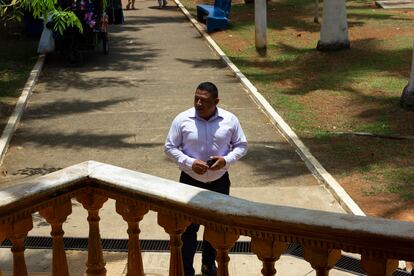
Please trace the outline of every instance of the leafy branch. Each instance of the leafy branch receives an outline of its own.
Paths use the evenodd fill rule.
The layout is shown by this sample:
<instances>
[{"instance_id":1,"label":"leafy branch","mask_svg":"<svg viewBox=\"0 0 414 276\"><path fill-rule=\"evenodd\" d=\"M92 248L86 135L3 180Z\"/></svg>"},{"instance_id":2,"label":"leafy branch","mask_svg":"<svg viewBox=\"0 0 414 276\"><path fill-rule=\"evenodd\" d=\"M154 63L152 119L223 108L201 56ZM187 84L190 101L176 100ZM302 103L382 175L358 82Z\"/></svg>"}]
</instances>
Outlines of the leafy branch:
<instances>
[{"instance_id":1,"label":"leafy branch","mask_svg":"<svg viewBox=\"0 0 414 276\"><path fill-rule=\"evenodd\" d=\"M0 21L16 20L20 22L23 15L23 11L26 10L32 14L34 18L39 18L43 17L45 19L51 18L53 26L53 30L63 34L64 30L70 27L75 27L81 32L83 32L82 24L79 19L74 12L67 10L61 10L61 8L57 6L57 0L0 0Z\"/></svg>"},{"instance_id":2,"label":"leafy branch","mask_svg":"<svg viewBox=\"0 0 414 276\"><path fill-rule=\"evenodd\" d=\"M8 3L4 0L0 0L0 21L5 21L3 22L12 21L19 21L20 23L22 16L23 18L23 13L20 7L22 5L21 4L19 0L12 0L12 1Z\"/></svg>"},{"instance_id":3,"label":"leafy branch","mask_svg":"<svg viewBox=\"0 0 414 276\"><path fill-rule=\"evenodd\" d=\"M51 18L54 25L53 26L53 30L60 33L62 36L64 31L64 30L69 27L76 27L81 32L83 32L83 28L81 23L78 17L71 11L63 10L65 11L58 10L54 10L51 14Z\"/></svg>"},{"instance_id":4,"label":"leafy branch","mask_svg":"<svg viewBox=\"0 0 414 276\"><path fill-rule=\"evenodd\" d=\"M56 9L55 6L57 2L56 0L15 0L21 2L23 8L27 10L32 13L32 14L36 19L42 16L47 19L51 12L52 12Z\"/></svg>"}]
</instances>

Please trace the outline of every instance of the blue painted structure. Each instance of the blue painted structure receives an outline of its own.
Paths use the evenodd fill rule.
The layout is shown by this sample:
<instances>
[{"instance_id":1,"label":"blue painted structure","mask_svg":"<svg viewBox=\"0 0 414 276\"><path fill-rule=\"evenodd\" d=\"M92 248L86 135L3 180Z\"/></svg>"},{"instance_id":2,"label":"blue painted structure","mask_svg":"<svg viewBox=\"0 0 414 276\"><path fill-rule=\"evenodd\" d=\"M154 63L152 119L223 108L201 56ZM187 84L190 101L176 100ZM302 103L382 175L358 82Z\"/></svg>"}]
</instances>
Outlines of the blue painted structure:
<instances>
[{"instance_id":1,"label":"blue painted structure","mask_svg":"<svg viewBox=\"0 0 414 276\"><path fill-rule=\"evenodd\" d=\"M228 24L231 6L231 0L215 0L214 5L202 4L197 5L197 19L198 21L206 24L207 28L207 32L211 32L217 30L222 30L227 28Z\"/></svg>"}]
</instances>

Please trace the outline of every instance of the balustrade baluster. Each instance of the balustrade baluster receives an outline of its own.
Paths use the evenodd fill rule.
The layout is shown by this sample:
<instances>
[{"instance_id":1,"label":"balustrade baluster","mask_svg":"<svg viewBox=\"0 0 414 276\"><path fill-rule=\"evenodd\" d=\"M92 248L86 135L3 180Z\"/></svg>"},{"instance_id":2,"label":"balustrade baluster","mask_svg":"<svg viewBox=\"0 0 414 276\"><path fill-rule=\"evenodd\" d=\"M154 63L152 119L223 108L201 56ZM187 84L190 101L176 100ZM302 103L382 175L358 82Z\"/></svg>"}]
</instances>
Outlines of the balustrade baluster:
<instances>
[{"instance_id":1,"label":"balustrade baluster","mask_svg":"<svg viewBox=\"0 0 414 276\"><path fill-rule=\"evenodd\" d=\"M228 268L228 264L230 259L228 252L237 240L240 235L226 232L219 232L212 229L206 228L204 234L204 238L211 243L211 244L217 251L216 260L218 264L218 268L217 275L220 276L229 276Z\"/></svg>"},{"instance_id":2,"label":"balustrade baluster","mask_svg":"<svg viewBox=\"0 0 414 276\"><path fill-rule=\"evenodd\" d=\"M24 242L28 232L33 228L32 218L33 217L29 216L11 224L7 235L12 242L12 246L11 250L13 254L13 276L28 276L24 255L25 248L24 246Z\"/></svg>"},{"instance_id":3,"label":"balustrade baluster","mask_svg":"<svg viewBox=\"0 0 414 276\"><path fill-rule=\"evenodd\" d=\"M150 210L147 207L138 205L128 205L122 202L116 201L116 209L117 213L121 215L128 224L128 228L127 232L129 236L128 245L128 255L127 272L127 276L143 276L144 272L142 259L140 247L139 236L140 231L139 226L139 222L143 219L144 215Z\"/></svg>"},{"instance_id":4,"label":"balustrade baluster","mask_svg":"<svg viewBox=\"0 0 414 276\"><path fill-rule=\"evenodd\" d=\"M188 225L190 225L190 222L183 219L172 217L167 214L162 213L158 212L158 224L163 227L166 232L170 235L170 259L169 276L180 276L184 275L183 263L182 258L181 250L182 244L181 235L185 230Z\"/></svg>"},{"instance_id":5,"label":"balustrade baluster","mask_svg":"<svg viewBox=\"0 0 414 276\"><path fill-rule=\"evenodd\" d=\"M322 249L311 247L305 246L304 251L304 260L308 261L315 270L317 276L329 276L329 270L333 268L341 256L341 251L334 249Z\"/></svg>"},{"instance_id":6,"label":"balustrade baluster","mask_svg":"<svg viewBox=\"0 0 414 276\"><path fill-rule=\"evenodd\" d=\"M287 243L275 241L276 240L268 240L256 238L252 238L251 245L251 249L254 254L256 254L263 264L263 267L261 271L262 275L267 276L271 276L275 275L277 271L275 268L275 262L279 259L281 255L287 248Z\"/></svg>"},{"instance_id":7,"label":"balustrade baluster","mask_svg":"<svg viewBox=\"0 0 414 276\"><path fill-rule=\"evenodd\" d=\"M2 225L0 227L0 243L4 243L3 242L6 238L6 226ZM0 269L0 276L2 276L2 273Z\"/></svg>"},{"instance_id":8,"label":"balustrade baluster","mask_svg":"<svg viewBox=\"0 0 414 276\"><path fill-rule=\"evenodd\" d=\"M54 205L43 209L39 211L40 215L45 218L48 223L50 224L52 229L50 234L51 234L53 241L53 252L52 271L52 275L57 276L68 276L69 273L66 255L64 248L64 244L63 239L64 232L62 228L62 225L66 220L68 216L72 211L71 200L66 200Z\"/></svg>"},{"instance_id":9,"label":"balustrade baluster","mask_svg":"<svg viewBox=\"0 0 414 276\"><path fill-rule=\"evenodd\" d=\"M398 260L387 259L377 258L369 256L362 255L361 258L361 267L367 274L367 276L388 276L392 275L392 274L398 266Z\"/></svg>"},{"instance_id":10,"label":"balustrade baluster","mask_svg":"<svg viewBox=\"0 0 414 276\"><path fill-rule=\"evenodd\" d=\"M105 264L103 257L102 245L100 236L99 223L100 219L99 215L99 211L108 198L100 195L97 195L92 192L88 192L76 196L77 201L79 201L88 212L89 231L88 244L88 255L86 275L91 276L105 276L106 274Z\"/></svg>"}]
</instances>

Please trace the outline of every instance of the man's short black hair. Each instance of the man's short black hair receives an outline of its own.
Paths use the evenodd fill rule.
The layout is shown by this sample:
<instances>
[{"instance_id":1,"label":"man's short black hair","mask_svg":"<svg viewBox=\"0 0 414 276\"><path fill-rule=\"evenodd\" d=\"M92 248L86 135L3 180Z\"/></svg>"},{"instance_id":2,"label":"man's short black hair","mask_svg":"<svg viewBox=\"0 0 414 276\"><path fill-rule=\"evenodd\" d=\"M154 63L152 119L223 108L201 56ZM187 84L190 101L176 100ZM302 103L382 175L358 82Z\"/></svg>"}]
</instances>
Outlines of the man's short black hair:
<instances>
[{"instance_id":1,"label":"man's short black hair","mask_svg":"<svg viewBox=\"0 0 414 276\"><path fill-rule=\"evenodd\" d=\"M211 82L203 82L198 85L197 90L205 91L207 92L215 98L218 98L218 90L216 86L216 85Z\"/></svg>"}]
</instances>

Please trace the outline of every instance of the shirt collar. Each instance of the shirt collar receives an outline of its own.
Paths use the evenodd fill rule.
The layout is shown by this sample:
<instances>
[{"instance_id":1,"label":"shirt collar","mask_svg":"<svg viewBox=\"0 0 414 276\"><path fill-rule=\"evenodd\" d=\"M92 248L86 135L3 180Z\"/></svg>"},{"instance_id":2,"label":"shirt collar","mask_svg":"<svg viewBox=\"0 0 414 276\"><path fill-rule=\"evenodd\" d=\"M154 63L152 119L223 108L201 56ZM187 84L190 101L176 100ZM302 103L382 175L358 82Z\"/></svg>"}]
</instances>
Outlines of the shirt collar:
<instances>
[{"instance_id":1,"label":"shirt collar","mask_svg":"<svg viewBox=\"0 0 414 276\"><path fill-rule=\"evenodd\" d=\"M214 114L208 121L212 121L218 118L223 118L223 114L222 114L223 112L221 108L217 107L216 106L216 110ZM204 121L206 120L198 116L194 107L192 109L193 110L192 114L194 115L190 116L190 118L196 118L200 120L204 120Z\"/></svg>"}]
</instances>

